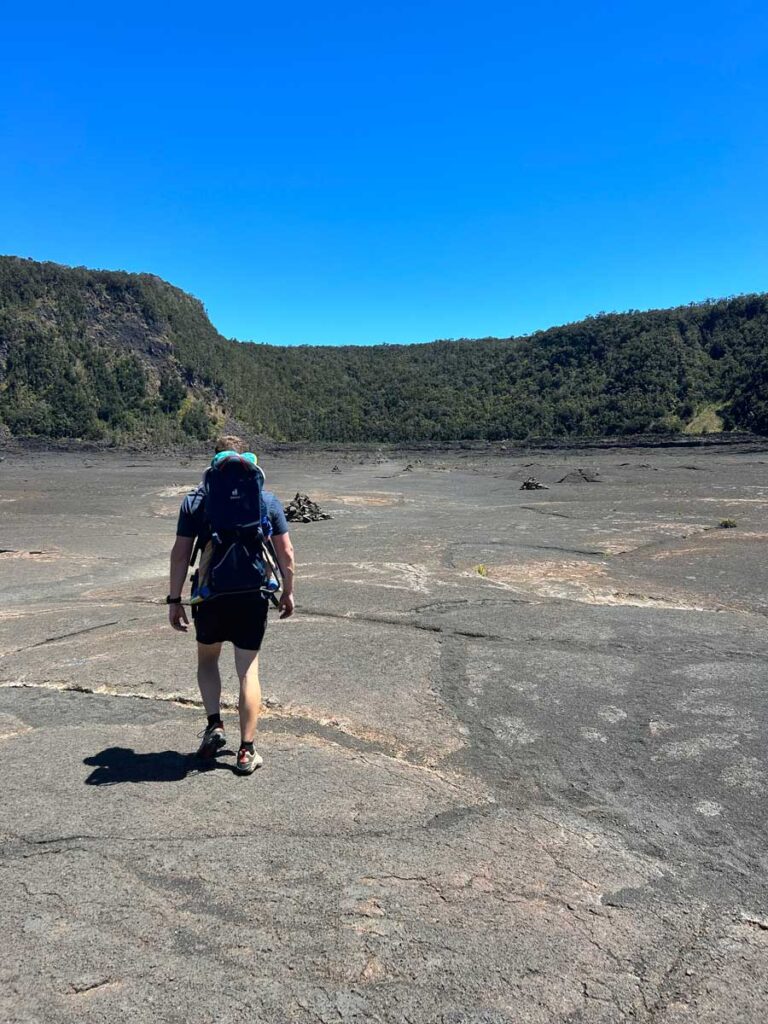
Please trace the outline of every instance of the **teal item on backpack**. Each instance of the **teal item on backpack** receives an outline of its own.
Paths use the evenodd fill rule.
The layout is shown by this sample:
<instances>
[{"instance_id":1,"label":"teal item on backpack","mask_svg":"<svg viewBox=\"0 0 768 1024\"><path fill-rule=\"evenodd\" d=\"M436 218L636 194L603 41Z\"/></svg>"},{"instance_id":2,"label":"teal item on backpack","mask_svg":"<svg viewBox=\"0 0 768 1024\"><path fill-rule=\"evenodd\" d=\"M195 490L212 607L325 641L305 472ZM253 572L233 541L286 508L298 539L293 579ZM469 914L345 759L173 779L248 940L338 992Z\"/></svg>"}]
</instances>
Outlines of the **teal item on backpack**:
<instances>
[{"instance_id":1,"label":"teal item on backpack","mask_svg":"<svg viewBox=\"0 0 768 1024\"><path fill-rule=\"evenodd\" d=\"M239 453L233 450L223 450L225 451L218 452L214 455L211 461L211 468L217 467L219 465L226 459L233 456L238 456Z\"/></svg>"}]
</instances>

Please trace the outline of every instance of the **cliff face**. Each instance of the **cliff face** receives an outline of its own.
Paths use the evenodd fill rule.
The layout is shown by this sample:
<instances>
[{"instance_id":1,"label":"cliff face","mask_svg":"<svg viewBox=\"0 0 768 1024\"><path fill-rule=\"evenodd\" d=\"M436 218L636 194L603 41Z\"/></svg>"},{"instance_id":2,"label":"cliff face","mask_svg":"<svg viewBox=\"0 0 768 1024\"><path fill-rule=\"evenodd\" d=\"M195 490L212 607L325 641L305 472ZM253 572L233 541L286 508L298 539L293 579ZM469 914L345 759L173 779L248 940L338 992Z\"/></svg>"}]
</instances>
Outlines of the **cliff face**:
<instances>
[{"instance_id":1,"label":"cliff face","mask_svg":"<svg viewBox=\"0 0 768 1024\"><path fill-rule=\"evenodd\" d=\"M411 441L584 436L740 428L768 434L768 295L755 295L664 310L602 315L523 338L441 341L423 345L355 347L282 347L246 344L224 339L210 322L200 301L154 276L71 268L0 256L0 428L15 434L171 442L191 437L204 439L227 420L277 439L323 441Z\"/></svg>"},{"instance_id":2,"label":"cliff face","mask_svg":"<svg viewBox=\"0 0 768 1024\"><path fill-rule=\"evenodd\" d=\"M169 442L191 435L207 437L221 413L221 399L212 383L200 380L177 358L181 341L174 324L179 320L192 335L214 344L223 344L207 318L200 302L153 276L86 270L5 257L0 258L0 418L12 433L119 440L142 437Z\"/></svg>"},{"instance_id":3,"label":"cliff face","mask_svg":"<svg viewBox=\"0 0 768 1024\"><path fill-rule=\"evenodd\" d=\"M132 350L148 355L157 344L167 353L170 349L168 321L157 307L152 292L167 291L171 297L191 298L156 278L145 275L93 271L0 256L0 311L6 316L6 328L13 322L33 322L62 334L75 333L89 342L108 344L121 351ZM8 336L5 332L2 338L7 343Z\"/></svg>"}]
</instances>

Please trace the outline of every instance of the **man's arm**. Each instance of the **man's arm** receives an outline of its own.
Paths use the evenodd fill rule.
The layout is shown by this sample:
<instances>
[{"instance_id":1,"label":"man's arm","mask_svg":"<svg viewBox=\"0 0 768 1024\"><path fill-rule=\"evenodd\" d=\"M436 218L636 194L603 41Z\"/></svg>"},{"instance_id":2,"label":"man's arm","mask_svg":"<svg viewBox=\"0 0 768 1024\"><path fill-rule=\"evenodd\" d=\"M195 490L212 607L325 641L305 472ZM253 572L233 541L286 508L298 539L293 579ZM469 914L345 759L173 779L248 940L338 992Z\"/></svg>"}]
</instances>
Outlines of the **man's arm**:
<instances>
[{"instance_id":1,"label":"man's arm","mask_svg":"<svg viewBox=\"0 0 768 1024\"><path fill-rule=\"evenodd\" d=\"M181 597L192 552L194 542L194 538L177 535L170 556L170 572L169 597ZM183 605L178 603L169 605L169 620L172 627L179 631L186 632L188 624L188 619Z\"/></svg>"},{"instance_id":2,"label":"man's arm","mask_svg":"<svg viewBox=\"0 0 768 1024\"><path fill-rule=\"evenodd\" d=\"M280 619L292 616L295 606L295 602L293 594L295 572L294 549L288 532L280 534L273 535L272 542L283 582L280 603Z\"/></svg>"}]
</instances>

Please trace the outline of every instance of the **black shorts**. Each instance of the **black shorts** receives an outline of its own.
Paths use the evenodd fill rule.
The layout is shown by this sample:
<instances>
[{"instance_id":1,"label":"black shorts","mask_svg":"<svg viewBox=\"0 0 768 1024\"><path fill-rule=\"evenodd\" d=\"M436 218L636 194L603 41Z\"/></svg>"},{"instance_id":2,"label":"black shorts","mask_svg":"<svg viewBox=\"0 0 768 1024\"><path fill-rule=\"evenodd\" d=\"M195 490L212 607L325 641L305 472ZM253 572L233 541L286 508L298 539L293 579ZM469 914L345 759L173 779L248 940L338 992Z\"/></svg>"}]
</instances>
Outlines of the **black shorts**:
<instances>
[{"instance_id":1,"label":"black shorts","mask_svg":"<svg viewBox=\"0 0 768 1024\"><path fill-rule=\"evenodd\" d=\"M197 642L204 644L212 644L228 641L243 649L258 651L262 643L266 627L268 607L268 600L259 592L233 595L225 595L192 607L192 614L195 627Z\"/></svg>"}]
</instances>

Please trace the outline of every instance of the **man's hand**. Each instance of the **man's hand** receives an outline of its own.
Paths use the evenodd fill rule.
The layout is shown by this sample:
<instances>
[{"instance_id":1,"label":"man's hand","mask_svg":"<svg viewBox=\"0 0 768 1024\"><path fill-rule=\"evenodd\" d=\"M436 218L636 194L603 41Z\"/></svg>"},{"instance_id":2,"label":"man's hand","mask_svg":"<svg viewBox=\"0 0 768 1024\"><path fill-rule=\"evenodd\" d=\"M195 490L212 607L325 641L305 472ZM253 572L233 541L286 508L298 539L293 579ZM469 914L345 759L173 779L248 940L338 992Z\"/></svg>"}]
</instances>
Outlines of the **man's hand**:
<instances>
[{"instance_id":1,"label":"man's hand","mask_svg":"<svg viewBox=\"0 0 768 1024\"><path fill-rule=\"evenodd\" d=\"M295 601L293 596L294 570L294 551L288 532L273 536L272 543L282 579L284 588L279 603L279 619L287 619L293 614L295 607Z\"/></svg>"},{"instance_id":2,"label":"man's hand","mask_svg":"<svg viewBox=\"0 0 768 1024\"><path fill-rule=\"evenodd\" d=\"M192 552L194 541L192 537L177 535L171 552L170 561L169 596L182 595L187 570ZM179 603L169 604L169 622L173 629L182 632L186 632L189 622L183 606Z\"/></svg>"},{"instance_id":3,"label":"man's hand","mask_svg":"<svg viewBox=\"0 0 768 1024\"><path fill-rule=\"evenodd\" d=\"M185 609L183 605L179 603L169 604L169 620L170 624L176 631L187 632L189 621L187 617Z\"/></svg>"},{"instance_id":4,"label":"man's hand","mask_svg":"<svg viewBox=\"0 0 768 1024\"><path fill-rule=\"evenodd\" d=\"M279 605L279 619L286 619L292 615L295 609L295 600L292 593L283 593L280 598Z\"/></svg>"}]
</instances>

